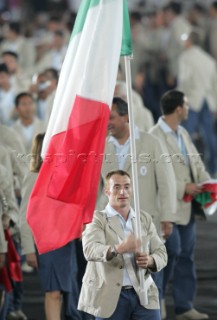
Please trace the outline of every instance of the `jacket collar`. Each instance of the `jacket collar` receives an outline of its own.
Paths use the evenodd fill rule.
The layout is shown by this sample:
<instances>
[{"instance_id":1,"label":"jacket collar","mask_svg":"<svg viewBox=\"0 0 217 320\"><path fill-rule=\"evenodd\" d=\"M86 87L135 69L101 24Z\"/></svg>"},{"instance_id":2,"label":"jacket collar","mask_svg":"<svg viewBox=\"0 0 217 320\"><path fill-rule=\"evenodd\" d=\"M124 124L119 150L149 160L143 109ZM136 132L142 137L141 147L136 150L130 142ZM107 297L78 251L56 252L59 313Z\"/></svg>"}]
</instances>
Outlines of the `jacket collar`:
<instances>
[{"instance_id":1,"label":"jacket collar","mask_svg":"<svg viewBox=\"0 0 217 320\"><path fill-rule=\"evenodd\" d=\"M120 214L116 211L108 204L103 212L105 213L109 226L113 229L118 236L119 237L123 240L126 236L122 227L121 221L120 220L121 218ZM130 209L130 218L131 218L133 233L135 230L135 213L133 209L131 207Z\"/></svg>"}]
</instances>

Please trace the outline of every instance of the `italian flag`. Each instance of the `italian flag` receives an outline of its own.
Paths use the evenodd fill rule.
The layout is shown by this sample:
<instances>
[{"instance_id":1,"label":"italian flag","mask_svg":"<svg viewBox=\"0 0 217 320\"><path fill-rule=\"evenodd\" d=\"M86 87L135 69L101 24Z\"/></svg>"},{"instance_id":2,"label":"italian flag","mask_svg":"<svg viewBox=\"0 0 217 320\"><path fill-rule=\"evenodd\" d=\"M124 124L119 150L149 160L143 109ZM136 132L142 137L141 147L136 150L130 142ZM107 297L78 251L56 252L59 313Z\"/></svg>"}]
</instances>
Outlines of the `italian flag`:
<instances>
[{"instance_id":1,"label":"italian flag","mask_svg":"<svg viewBox=\"0 0 217 320\"><path fill-rule=\"evenodd\" d=\"M102 162L108 121L116 80L120 55L131 55L131 42L128 10L126 0L83 0L78 13L64 62L62 67L54 103L43 146L43 163L29 201L27 215L27 220L32 230L39 253L44 253L61 247L70 241L81 236L83 225L91 222L95 206Z\"/></svg>"},{"instance_id":2,"label":"italian flag","mask_svg":"<svg viewBox=\"0 0 217 320\"><path fill-rule=\"evenodd\" d=\"M202 188L202 192L196 196L195 197L194 199L200 204L204 211L204 212L207 216L212 215L217 211L217 180L213 179L206 181L201 184ZM194 198L190 195L185 195L183 199L186 202L191 202L193 199Z\"/></svg>"}]
</instances>

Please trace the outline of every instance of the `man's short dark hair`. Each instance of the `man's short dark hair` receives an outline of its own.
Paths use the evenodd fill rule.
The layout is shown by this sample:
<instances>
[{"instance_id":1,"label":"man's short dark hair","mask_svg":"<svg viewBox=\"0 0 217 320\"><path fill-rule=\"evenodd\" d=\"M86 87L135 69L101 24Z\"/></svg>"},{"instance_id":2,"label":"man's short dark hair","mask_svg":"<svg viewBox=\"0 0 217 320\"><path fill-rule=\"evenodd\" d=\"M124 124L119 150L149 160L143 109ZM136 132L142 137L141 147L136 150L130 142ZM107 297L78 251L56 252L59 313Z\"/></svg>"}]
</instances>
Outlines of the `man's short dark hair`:
<instances>
[{"instance_id":1,"label":"man's short dark hair","mask_svg":"<svg viewBox=\"0 0 217 320\"><path fill-rule=\"evenodd\" d=\"M10 22L9 27L9 29L18 35L21 33L21 27L19 22Z\"/></svg>"},{"instance_id":2,"label":"man's short dark hair","mask_svg":"<svg viewBox=\"0 0 217 320\"><path fill-rule=\"evenodd\" d=\"M0 72L6 73L9 74L9 71L7 65L5 63L1 63L0 66Z\"/></svg>"},{"instance_id":3,"label":"man's short dark hair","mask_svg":"<svg viewBox=\"0 0 217 320\"><path fill-rule=\"evenodd\" d=\"M64 31L59 29L60 30L57 30L53 31L53 33L54 35L59 37L64 38Z\"/></svg>"},{"instance_id":4,"label":"man's short dark hair","mask_svg":"<svg viewBox=\"0 0 217 320\"><path fill-rule=\"evenodd\" d=\"M15 99L15 106L17 107L19 104L20 100L24 97L26 97L26 96L31 98L32 99L33 99L32 95L28 92L22 92L18 94Z\"/></svg>"},{"instance_id":5,"label":"man's short dark hair","mask_svg":"<svg viewBox=\"0 0 217 320\"><path fill-rule=\"evenodd\" d=\"M61 21L60 17L55 15L54 15L50 17L49 22L51 22L60 23Z\"/></svg>"},{"instance_id":6,"label":"man's short dark hair","mask_svg":"<svg viewBox=\"0 0 217 320\"><path fill-rule=\"evenodd\" d=\"M181 2L173 1L172 0L169 4L165 5L163 9L166 10L170 10L176 15L180 15L182 12L182 6Z\"/></svg>"},{"instance_id":7,"label":"man's short dark hair","mask_svg":"<svg viewBox=\"0 0 217 320\"><path fill-rule=\"evenodd\" d=\"M4 55L8 55L13 56L17 61L18 59L18 54L16 52L12 51L5 51L2 53L2 57L6 56Z\"/></svg>"},{"instance_id":8,"label":"man's short dark hair","mask_svg":"<svg viewBox=\"0 0 217 320\"><path fill-rule=\"evenodd\" d=\"M200 37L198 33L198 32L195 31L191 31L189 35L188 36L188 37L193 45L200 46L201 42Z\"/></svg>"},{"instance_id":9,"label":"man's short dark hair","mask_svg":"<svg viewBox=\"0 0 217 320\"><path fill-rule=\"evenodd\" d=\"M141 20L141 16L140 12L136 11L132 11L130 14L130 18L131 18L136 21L140 21Z\"/></svg>"},{"instance_id":10,"label":"man's short dark hair","mask_svg":"<svg viewBox=\"0 0 217 320\"><path fill-rule=\"evenodd\" d=\"M49 73L51 76L51 78L56 80L57 82L59 78L59 73L57 69L53 68L48 68L46 69L45 69L43 73L44 73L46 77L46 73Z\"/></svg>"},{"instance_id":11,"label":"man's short dark hair","mask_svg":"<svg viewBox=\"0 0 217 320\"><path fill-rule=\"evenodd\" d=\"M211 7L215 9L216 11L217 9L217 1L214 1L211 5Z\"/></svg>"},{"instance_id":12,"label":"man's short dark hair","mask_svg":"<svg viewBox=\"0 0 217 320\"><path fill-rule=\"evenodd\" d=\"M107 173L106 177L106 181L108 182L110 178L114 175L126 176L130 178L131 179L130 175L125 171L123 170L113 170L115 171L111 171Z\"/></svg>"},{"instance_id":13,"label":"man's short dark hair","mask_svg":"<svg viewBox=\"0 0 217 320\"><path fill-rule=\"evenodd\" d=\"M199 13L203 14L207 12L206 7L200 3L195 3L194 5L193 3L192 9L198 12Z\"/></svg>"},{"instance_id":14,"label":"man's short dark hair","mask_svg":"<svg viewBox=\"0 0 217 320\"><path fill-rule=\"evenodd\" d=\"M168 115L173 113L176 109L179 106L183 106L184 102L184 98L185 96L183 92L176 90L172 90L168 91L162 96L161 101L161 110L164 115Z\"/></svg>"},{"instance_id":15,"label":"man's short dark hair","mask_svg":"<svg viewBox=\"0 0 217 320\"><path fill-rule=\"evenodd\" d=\"M127 102L122 99L123 98L118 97L114 97L112 102L115 106L116 104L116 110L119 115L122 116L128 115L128 106Z\"/></svg>"}]
</instances>

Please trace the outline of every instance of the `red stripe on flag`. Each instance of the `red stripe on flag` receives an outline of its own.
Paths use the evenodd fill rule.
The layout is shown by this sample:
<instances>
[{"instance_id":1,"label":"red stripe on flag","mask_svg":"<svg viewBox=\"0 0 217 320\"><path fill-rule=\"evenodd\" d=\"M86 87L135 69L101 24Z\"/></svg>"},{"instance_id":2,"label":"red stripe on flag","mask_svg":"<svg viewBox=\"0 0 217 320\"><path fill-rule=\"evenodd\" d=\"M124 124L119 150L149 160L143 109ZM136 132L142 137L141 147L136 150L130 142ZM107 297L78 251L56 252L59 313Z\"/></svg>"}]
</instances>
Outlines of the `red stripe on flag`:
<instances>
[{"instance_id":1,"label":"red stripe on flag","mask_svg":"<svg viewBox=\"0 0 217 320\"><path fill-rule=\"evenodd\" d=\"M64 245L70 241L81 236L83 224L91 222L95 206L102 163L108 119L110 112L109 106L103 103L79 97L77 97L75 101L69 121L67 130L52 137L37 180L31 195L28 207L27 220L33 232L34 237L39 253L44 253L48 251L56 249Z\"/></svg>"}]
</instances>

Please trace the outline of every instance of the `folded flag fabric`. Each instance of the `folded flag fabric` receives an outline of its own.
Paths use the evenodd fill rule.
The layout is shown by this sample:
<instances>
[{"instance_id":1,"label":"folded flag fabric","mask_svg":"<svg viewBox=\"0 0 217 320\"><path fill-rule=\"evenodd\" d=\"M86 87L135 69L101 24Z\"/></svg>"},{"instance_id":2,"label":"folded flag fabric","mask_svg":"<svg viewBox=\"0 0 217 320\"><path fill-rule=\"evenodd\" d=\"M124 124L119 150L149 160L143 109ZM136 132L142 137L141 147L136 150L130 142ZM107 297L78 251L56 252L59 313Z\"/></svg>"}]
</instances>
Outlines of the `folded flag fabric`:
<instances>
[{"instance_id":1,"label":"folded flag fabric","mask_svg":"<svg viewBox=\"0 0 217 320\"><path fill-rule=\"evenodd\" d=\"M117 74L120 55L131 55L131 42L128 9L126 0L82 0L60 75L56 95L43 146L43 163L29 201L27 213L27 220L32 230L39 253L43 253L61 247L70 241L81 236L83 225L92 221L95 205L103 156L107 127Z\"/></svg>"},{"instance_id":2,"label":"folded flag fabric","mask_svg":"<svg viewBox=\"0 0 217 320\"><path fill-rule=\"evenodd\" d=\"M202 193L201 193L194 197L195 200L199 203L200 203L204 211L207 215L211 215L214 214L217 210L217 180L212 179L201 184L202 188ZM183 200L187 202L191 202L193 200L193 196L185 194Z\"/></svg>"},{"instance_id":3,"label":"folded flag fabric","mask_svg":"<svg viewBox=\"0 0 217 320\"><path fill-rule=\"evenodd\" d=\"M6 254L6 265L1 269L0 270L0 284L2 284L5 288L7 292L11 292L12 290L12 280L17 282L21 282L23 280L21 268L20 263L20 258L17 252L11 236L9 230L5 230L4 232L5 234L5 238L7 242L8 246L8 250Z\"/></svg>"}]
</instances>

